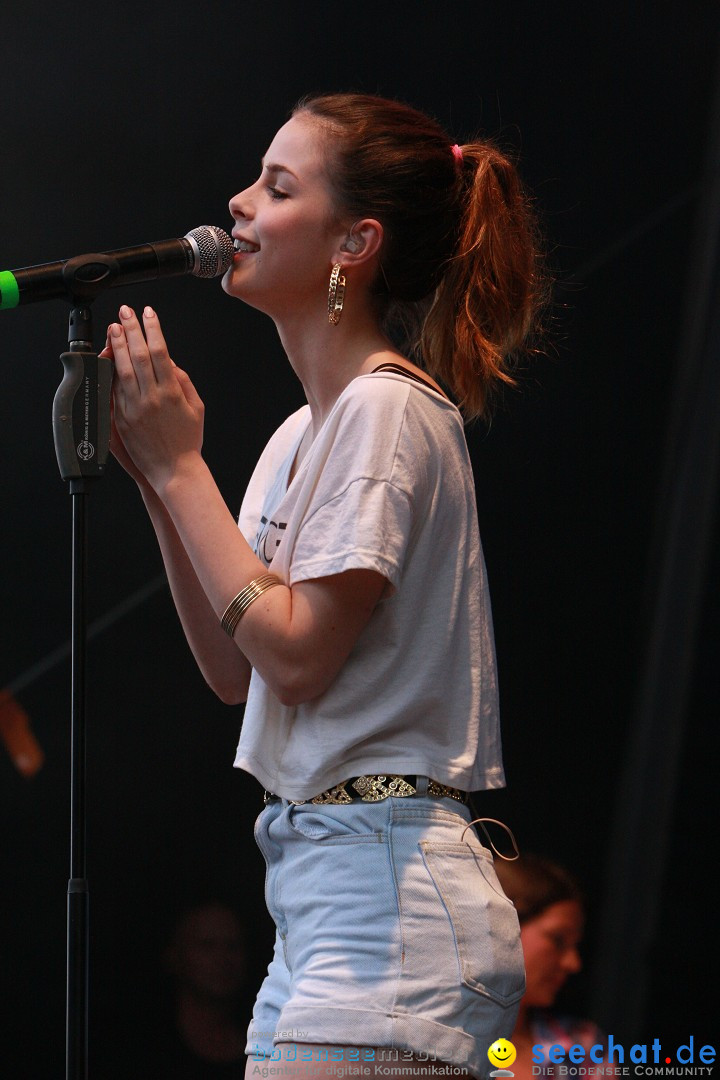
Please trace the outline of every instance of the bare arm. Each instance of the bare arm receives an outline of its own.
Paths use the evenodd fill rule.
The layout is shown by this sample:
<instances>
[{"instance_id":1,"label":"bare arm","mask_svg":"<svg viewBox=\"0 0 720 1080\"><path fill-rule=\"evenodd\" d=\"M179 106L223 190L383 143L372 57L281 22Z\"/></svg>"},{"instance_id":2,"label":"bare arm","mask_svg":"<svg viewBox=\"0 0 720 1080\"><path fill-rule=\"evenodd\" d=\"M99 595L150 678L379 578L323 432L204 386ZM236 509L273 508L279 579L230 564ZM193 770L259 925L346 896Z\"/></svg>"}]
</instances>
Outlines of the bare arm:
<instances>
[{"instance_id":1,"label":"bare arm","mask_svg":"<svg viewBox=\"0 0 720 1080\"><path fill-rule=\"evenodd\" d=\"M226 648L230 646L256 668L271 688L285 704L296 704L321 694L337 676L387 584L383 576L372 570L358 570L295 585L272 588L255 601L236 628L234 647L217 621L231 599L252 580L267 571L237 527L201 455L203 407L187 375L171 362L156 315L145 315L146 342L137 319L131 314L112 327L112 344L119 384L115 392L115 415L118 430L136 469L151 490L145 497L166 562L186 634L206 678L224 700L244 700L249 672L246 662L234 667Z\"/></svg>"},{"instance_id":2,"label":"bare arm","mask_svg":"<svg viewBox=\"0 0 720 1080\"><path fill-rule=\"evenodd\" d=\"M138 485L157 537L173 599L186 637L200 669L209 685L226 704L238 704L246 699L251 671L249 662L221 629L173 523L163 504L132 460L118 432L113 414L110 447L115 457ZM113 358L109 337L103 355Z\"/></svg>"},{"instance_id":3,"label":"bare arm","mask_svg":"<svg viewBox=\"0 0 720 1080\"><path fill-rule=\"evenodd\" d=\"M251 664L223 631L193 568L192 564L169 515L153 490L143 486L141 491L158 540L174 602L186 637L201 672L218 697L227 704L237 704L246 700L251 671Z\"/></svg>"}]
</instances>

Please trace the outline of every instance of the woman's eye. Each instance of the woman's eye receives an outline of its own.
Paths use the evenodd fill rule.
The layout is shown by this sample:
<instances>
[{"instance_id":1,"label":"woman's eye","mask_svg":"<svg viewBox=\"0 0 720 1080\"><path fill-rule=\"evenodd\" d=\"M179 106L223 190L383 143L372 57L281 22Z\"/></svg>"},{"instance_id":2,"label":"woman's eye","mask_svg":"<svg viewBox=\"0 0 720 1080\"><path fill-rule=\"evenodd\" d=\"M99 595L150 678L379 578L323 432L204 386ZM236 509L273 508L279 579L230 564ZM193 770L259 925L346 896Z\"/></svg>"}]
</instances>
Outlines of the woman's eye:
<instances>
[{"instance_id":1,"label":"woman's eye","mask_svg":"<svg viewBox=\"0 0 720 1080\"><path fill-rule=\"evenodd\" d=\"M267 190L268 190L271 198L275 200L281 200L287 198L287 193L281 191L275 187L269 186Z\"/></svg>"},{"instance_id":2,"label":"woman's eye","mask_svg":"<svg viewBox=\"0 0 720 1080\"><path fill-rule=\"evenodd\" d=\"M568 951L571 949L576 947L573 941L566 939L564 935L554 935L550 934L550 939L556 950L563 953Z\"/></svg>"}]
</instances>

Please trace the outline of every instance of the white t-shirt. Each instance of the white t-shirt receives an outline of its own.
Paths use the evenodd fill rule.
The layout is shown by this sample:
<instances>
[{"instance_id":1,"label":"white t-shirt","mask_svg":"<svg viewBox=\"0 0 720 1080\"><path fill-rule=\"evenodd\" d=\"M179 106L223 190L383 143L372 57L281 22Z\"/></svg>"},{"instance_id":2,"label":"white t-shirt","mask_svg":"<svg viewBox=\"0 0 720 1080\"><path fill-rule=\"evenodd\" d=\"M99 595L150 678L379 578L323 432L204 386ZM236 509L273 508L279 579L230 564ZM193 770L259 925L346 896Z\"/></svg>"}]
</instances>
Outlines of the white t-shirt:
<instances>
[{"instance_id":1,"label":"white t-shirt","mask_svg":"<svg viewBox=\"0 0 720 1080\"><path fill-rule=\"evenodd\" d=\"M283 706L253 669L235 765L253 774L266 789L291 800L306 800L352 776L379 773L423 775L464 790L503 787L495 657L489 597L478 529L473 480L460 413L442 395L403 376L382 372L356 377L341 394L288 487L290 469L311 416L307 405L291 416L270 439L253 474L240 511L239 526L259 557L287 584L336 574L353 568L374 568L390 583L337 677L322 695L298 706Z\"/></svg>"}]
</instances>

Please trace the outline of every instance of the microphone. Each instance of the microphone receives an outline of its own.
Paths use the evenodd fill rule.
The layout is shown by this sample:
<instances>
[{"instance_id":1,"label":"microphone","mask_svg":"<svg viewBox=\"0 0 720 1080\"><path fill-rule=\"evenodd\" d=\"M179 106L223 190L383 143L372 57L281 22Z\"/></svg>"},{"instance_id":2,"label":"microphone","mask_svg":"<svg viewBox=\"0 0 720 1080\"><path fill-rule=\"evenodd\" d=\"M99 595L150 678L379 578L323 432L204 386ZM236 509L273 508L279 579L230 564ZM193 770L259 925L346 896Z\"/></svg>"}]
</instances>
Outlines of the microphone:
<instances>
[{"instance_id":1,"label":"microphone","mask_svg":"<svg viewBox=\"0 0 720 1080\"><path fill-rule=\"evenodd\" d=\"M232 240L228 234L216 226L201 226L192 230L183 237L109 251L78 256L70 259L21 268L13 271L0 271L0 310L10 309L22 304L50 299L61 298L74 302L88 302L105 289L168 277L190 274L202 278L211 278L222 275L231 265L234 251Z\"/></svg>"}]
</instances>

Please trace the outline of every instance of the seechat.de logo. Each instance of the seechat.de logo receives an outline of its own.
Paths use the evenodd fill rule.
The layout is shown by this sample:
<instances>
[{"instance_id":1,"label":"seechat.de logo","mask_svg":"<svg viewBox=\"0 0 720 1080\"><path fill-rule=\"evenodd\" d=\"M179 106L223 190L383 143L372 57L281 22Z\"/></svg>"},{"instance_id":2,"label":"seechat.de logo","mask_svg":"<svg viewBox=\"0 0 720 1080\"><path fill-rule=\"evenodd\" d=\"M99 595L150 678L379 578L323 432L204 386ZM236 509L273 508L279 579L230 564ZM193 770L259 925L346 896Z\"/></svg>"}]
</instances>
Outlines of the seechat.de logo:
<instances>
[{"instance_id":1,"label":"seechat.de logo","mask_svg":"<svg viewBox=\"0 0 720 1080\"><path fill-rule=\"evenodd\" d=\"M557 1077L561 1080L597 1080L604 1077L668 1077L710 1077L716 1058L716 1048L710 1044L696 1045L695 1036L689 1036L688 1041L669 1052L656 1037L651 1043L636 1044L626 1047L609 1035L606 1044L598 1043L588 1047L576 1043L568 1047L558 1044L549 1045L541 1044L532 1047L533 1076Z\"/></svg>"}]
</instances>

